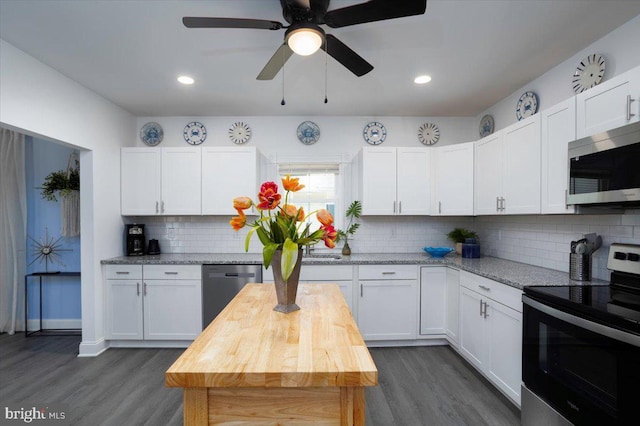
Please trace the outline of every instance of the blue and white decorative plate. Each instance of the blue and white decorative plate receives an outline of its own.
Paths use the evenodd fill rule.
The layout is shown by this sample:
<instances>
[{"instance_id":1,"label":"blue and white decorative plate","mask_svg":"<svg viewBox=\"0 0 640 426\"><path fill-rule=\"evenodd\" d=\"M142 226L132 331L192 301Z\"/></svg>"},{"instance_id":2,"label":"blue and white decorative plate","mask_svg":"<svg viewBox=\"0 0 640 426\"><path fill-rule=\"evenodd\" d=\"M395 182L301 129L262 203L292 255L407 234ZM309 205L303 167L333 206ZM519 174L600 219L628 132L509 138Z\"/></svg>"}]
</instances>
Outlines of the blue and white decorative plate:
<instances>
[{"instance_id":1,"label":"blue and white decorative plate","mask_svg":"<svg viewBox=\"0 0 640 426\"><path fill-rule=\"evenodd\" d=\"M538 106L538 99L536 94L531 91L527 91L521 95L517 103L516 112L517 119L521 120L528 117L533 115L537 112Z\"/></svg>"},{"instance_id":2,"label":"blue and white decorative plate","mask_svg":"<svg viewBox=\"0 0 640 426\"><path fill-rule=\"evenodd\" d=\"M363 136L366 142L372 145L377 145L383 143L386 138L387 134L386 128L382 123L376 122L369 122L365 127L363 131Z\"/></svg>"},{"instance_id":3,"label":"blue and white decorative plate","mask_svg":"<svg viewBox=\"0 0 640 426\"><path fill-rule=\"evenodd\" d=\"M479 125L479 131L480 137L485 137L493 133L494 131L494 120L492 116L490 115L486 115L482 117L482 118Z\"/></svg>"},{"instance_id":4,"label":"blue and white decorative plate","mask_svg":"<svg viewBox=\"0 0 640 426\"><path fill-rule=\"evenodd\" d=\"M183 134L184 138L186 142L192 145L198 145L202 143L206 139L207 133L205 126L201 123L197 122L190 122L185 126Z\"/></svg>"},{"instance_id":5,"label":"blue and white decorative plate","mask_svg":"<svg viewBox=\"0 0 640 426\"><path fill-rule=\"evenodd\" d=\"M311 145L318 141L320 136L320 131L319 126L315 123L311 121L305 121L300 124L297 129L297 136L300 141L301 142L306 145Z\"/></svg>"},{"instance_id":6,"label":"blue and white decorative plate","mask_svg":"<svg viewBox=\"0 0 640 426\"><path fill-rule=\"evenodd\" d=\"M142 126L140 133L140 139L147 145L152 146L156 146L162 141L163 137L163 129L158 123L154 122L149 122Z\"/></svg>"}]
</instances>

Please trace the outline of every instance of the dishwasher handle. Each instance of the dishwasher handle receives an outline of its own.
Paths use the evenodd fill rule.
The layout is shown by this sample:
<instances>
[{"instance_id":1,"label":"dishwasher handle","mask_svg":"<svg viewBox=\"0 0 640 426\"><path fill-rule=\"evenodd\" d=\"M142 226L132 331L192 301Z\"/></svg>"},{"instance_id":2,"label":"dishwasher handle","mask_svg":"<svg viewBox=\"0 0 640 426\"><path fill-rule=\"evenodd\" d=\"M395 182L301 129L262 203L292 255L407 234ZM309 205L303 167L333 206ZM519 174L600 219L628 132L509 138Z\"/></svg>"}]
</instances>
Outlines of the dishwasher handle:
<instances>
[{"instance_id":1,"label":"dishwasher handle","mask_svg":"<svg viewBox=\"0 0 640 426\"><path fill-rule=\"evenodd\" d=\"M246 273L240 272L241 273L233 272L209 272L207 274L208 278L222 278L227 279L250 278L256 278L256 274L251 272L244 272Z\"/></svg>"}]
</instances>

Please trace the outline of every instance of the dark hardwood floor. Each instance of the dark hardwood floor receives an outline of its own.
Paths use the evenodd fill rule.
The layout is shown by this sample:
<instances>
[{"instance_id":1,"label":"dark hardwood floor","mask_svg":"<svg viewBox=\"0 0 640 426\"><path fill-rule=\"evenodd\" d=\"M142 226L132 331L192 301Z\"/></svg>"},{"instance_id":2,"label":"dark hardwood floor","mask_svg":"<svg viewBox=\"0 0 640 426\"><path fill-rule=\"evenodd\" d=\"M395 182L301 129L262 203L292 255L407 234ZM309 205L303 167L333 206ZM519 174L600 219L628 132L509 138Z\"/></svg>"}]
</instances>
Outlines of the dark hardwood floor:
<instances>
[{"instance_id":1,"label":"dark hardwood floor","mask_svg":"<svg viewBox=\"0 0 640 426\"><path fill-rule=\"evenodd\" d=\"M182 389L164 388L164 372L182 352L182 349L111 349L96 358L77 358L77 351L80 337L43 336L26 338L22 334L11 336L4 334L0 337L0 425L4 422L4 406L13 409L48 406L50 411L65 411L65 420L50 424L95 425L182 425ZM367 424L384 426L439 425L519 425L519 411L448 346L408 348L372 348L371 353L379 371L379 386L366 389Z\"/></svg>"}]
</instances>

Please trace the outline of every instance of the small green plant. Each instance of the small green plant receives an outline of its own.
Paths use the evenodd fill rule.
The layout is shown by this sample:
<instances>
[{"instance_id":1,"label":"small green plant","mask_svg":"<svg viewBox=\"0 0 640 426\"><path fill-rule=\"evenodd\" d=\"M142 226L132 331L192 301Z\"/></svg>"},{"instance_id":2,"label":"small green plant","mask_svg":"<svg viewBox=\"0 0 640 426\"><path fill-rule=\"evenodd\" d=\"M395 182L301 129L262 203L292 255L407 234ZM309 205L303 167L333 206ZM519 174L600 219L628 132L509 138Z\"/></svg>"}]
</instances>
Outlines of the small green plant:
<instances>
[{"instance_id":1,"label":"small green plant","mask_svg":"<svg viewBox=\"0 0 640 426\"><path fill-rule=\"evenodd\" d=\"M74 190L80 190L80 180L78 167L70 170L70 171L67 177L67 170L60 170L55 172L51 172L45 179L43 186L38 188L42 190L41 192L42 198L51 201L58 201L55 194L58 190L62 196Z\"/></svg>"},{"instance_id":2,"label":"small green plant","mask_svg":"<svg viewBox=\"0 0 640 426\"><path fill-rule=\"evenodd\" d=\"M346 245L348 242L349 236L353 236L361 224L357 223L353 223L354 219L360 218L362 211L362 205L360 201L354 200L349 206L346 211L345 215L349 220L348 224L345 230L338 230L338 241L344 239Z\"/></svg>"},{"instance_id":3,"label":"small green plant","mask_svg":"<svg viewBox=\"0 0 640 426\"><path fill-rule=\"evenodd\" d=\"M463 228L455 228L447 234L448 238L455 243L464 243L466 238L474 238L477 240L479 239L477 233Z\"/></svg>"}]
</instances>

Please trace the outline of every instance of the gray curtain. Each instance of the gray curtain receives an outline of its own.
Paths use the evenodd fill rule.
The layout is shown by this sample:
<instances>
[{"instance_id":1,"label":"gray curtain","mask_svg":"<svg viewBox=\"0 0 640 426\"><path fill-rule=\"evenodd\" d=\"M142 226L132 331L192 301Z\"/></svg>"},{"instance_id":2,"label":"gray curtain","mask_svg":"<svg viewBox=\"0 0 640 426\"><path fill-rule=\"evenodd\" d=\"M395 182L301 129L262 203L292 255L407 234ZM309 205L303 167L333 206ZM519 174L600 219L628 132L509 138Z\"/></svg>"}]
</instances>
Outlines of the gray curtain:
<instances>
[{"instance_id":1,"label":"gray curtain","mask_svg":"<svg viewBox=\"0 0 640 426\"><path fill-rule=\"evenodd\" d=\"M26 258L26 235L27 215L25 169L25 135L0 127L1 132L0 139L0 332L15 333L18 318L22 319L24 315L24 281Z\"/></svg>"}]
</instances>

